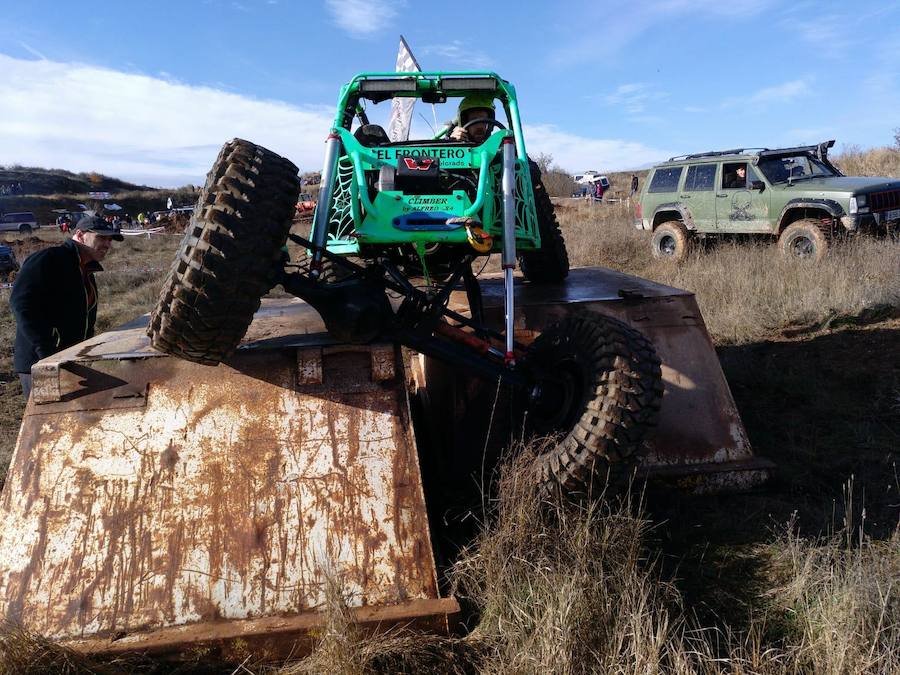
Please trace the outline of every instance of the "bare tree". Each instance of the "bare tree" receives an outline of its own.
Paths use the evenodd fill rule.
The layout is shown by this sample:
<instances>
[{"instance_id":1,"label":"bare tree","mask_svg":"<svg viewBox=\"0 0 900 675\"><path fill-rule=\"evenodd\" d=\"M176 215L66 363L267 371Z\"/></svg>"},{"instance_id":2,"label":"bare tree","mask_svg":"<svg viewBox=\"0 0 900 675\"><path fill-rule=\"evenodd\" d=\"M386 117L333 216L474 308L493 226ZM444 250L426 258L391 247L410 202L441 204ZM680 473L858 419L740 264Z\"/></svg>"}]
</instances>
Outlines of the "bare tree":
<instances>
[{"instance_id":1,"label":"bare tree","mask_svg":"<svg viewBox=\"0 0 900 675\"><path fill-rule=\"evenodd\" d=\"M542 174L545 174L551 171L553 163L553 158L551 154L547 153L541 153L531 158L538 166Z\"/></svg>"}]
</instances>

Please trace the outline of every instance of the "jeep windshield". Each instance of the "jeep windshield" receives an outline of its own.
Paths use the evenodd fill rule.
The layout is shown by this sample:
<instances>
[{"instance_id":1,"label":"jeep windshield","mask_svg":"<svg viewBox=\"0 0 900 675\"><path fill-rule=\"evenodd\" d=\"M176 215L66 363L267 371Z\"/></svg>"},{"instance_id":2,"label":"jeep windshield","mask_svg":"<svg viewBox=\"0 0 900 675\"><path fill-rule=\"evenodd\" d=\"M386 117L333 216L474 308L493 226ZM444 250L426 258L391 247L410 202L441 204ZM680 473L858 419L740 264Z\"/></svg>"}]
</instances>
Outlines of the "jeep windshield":
<instances>
[{"instance_id":1,"label":"jeep windshield","mask_svg":"<svg viewBox=\"0 0 900 675\"><path fill-rule=\"evenodd\" d=\"M806 153L795 153L787 155L767 156L759 160L758 167L772 184L789 182L816 177L825 177L838 176L839 174L810 154Z\"/></svg>"}]
</instances>

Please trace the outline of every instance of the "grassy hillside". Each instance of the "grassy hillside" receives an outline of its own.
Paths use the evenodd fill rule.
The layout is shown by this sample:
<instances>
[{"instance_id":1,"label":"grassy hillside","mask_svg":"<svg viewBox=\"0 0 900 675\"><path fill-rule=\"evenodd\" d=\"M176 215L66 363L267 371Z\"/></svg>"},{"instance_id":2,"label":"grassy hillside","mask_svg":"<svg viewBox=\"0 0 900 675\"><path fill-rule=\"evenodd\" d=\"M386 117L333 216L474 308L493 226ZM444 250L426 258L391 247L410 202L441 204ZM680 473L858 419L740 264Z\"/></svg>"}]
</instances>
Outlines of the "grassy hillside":
<instances>
[{"instance_id":1,"label":"grassy hillside","mask_svg":"<svg viewBox=\"0 0 900 675\"><path fill-rule=\"evenodd\" d=\"M192 186L175 189L159 189L138 185L96 173L75 173L65 170L15 166L0 168L0 213L32 211L41 227L55 223L56 214L53 209L64 209L78 212L82 203L95 210L102 210L103 203L116 203L124 208L120 213L135 216L139 213L165 209L169 196L175 206L193 205L198 195ZM109 192L112 196L107 200L95 200L89 196L89 192Z\"/></svg>"},{"instance_id":2,"label":"grassy hillside","mask_svg":"<svg viewBox=\"0 0 900 675\"><path fill-rule=\"evenodd\" d=\"M6 188L12 194L47 195L65 193L79 194L94 191L116 192L154 189L146 186L137 185L115 178L92 172L78 174L61 169L47 169L34 167L9 166L0 168L0 188Z\"/></svg>"}]
</instances>

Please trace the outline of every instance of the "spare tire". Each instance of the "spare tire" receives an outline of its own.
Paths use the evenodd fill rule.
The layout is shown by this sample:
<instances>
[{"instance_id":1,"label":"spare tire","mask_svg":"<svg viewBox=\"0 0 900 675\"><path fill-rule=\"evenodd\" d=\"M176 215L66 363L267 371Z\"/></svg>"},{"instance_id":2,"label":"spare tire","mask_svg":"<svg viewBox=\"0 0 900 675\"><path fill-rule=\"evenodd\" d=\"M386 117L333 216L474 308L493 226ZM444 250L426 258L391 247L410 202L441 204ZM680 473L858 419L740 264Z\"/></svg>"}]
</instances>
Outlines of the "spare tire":
<instances>
[{"instance_id":1,"label":"spare tire","mask_svg":"<svg viewBox=\"0 0 900 675\"><path fill-rule=\"evenodd\" d=\"M660 361L652 345L644 335L620 321L594 312L563 319L544 331L530 346L527 359L540 391L528 404L526 430L533 435L554 437L554 442L538 457L537 468L539 481L546 487L557 485L567 492L586 491L594 477L610 465L634 457L656 424L663 391Z\"/></svg>"},{"instance_id":2,"label":"spare tire","mask_svg":"<svg viewBox=\"0 0 900 675\"><path fill-rule=\"evenodd\" d=\"M177 255L165 280L147 332L155 349L195 362L214 365L227 358L239 344L260 305L261 299L277 282L285 243L291 224L300 187L297 167L288 160L240 138L225 144L208 175Z\"/></svg>"},{"instance_id":3,"label":"spare tire","mask_svg":"<svg viewBox=\"0 0 900 675\"><path fill-rule=\"evenodd\" d=\"M569 259L564 239L559 226L551 200L542 181L541 172L537 164L529 159L528 163L530 170L538 225L542 248L532 251L524 251L519 254L519 261L523 274L527 280L535 282L558 282L566 278L569 271Z\"/></svg>"}]
</instances>

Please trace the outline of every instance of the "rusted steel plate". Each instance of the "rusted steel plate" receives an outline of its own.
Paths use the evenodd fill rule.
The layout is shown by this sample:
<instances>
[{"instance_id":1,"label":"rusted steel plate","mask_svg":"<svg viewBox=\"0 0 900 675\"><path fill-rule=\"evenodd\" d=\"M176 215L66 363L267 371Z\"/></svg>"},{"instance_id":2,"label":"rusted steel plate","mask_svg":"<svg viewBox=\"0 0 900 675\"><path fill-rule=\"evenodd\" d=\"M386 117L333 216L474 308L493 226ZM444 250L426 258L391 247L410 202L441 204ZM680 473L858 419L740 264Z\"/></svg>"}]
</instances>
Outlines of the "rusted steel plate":
<instances>
[{"instance_id":1,"label":"rusted steel plate","mask_svg":"<svg viewBox=\"0 0 900 675\"><path fill-rule=\"evenodd\" d=\"M740 463L752 459L757 468L745 477L735 477L740 484L749 487L765 480L771 462L754 456L741 419L695 299L692 293L603 268L575 268L564 283L533 285L524 283L516 286L517 315L515 324L518 338L527 343L549 325L567 316L584 312L596 312L622 320L643 333L653 344L662 362L662 373L665 390L657 429L641 462L653 475L654 468L671 467L676 474L681 467L696 481L709 480L711 486L726 483L729 478L705 472L694 478L687 468L691 465L714 465L720 473L729 471L729 467L742 471ZM502 328L503 308L502 280L495 275L482 280L486 320L496 328ZM478 426L465 424L447 433L459 435L460 446L480 442L469 437ZM427 384L438 388L446 387L447 370L429 367L442 380ZM453 300L455 308L464 312L467 308L464 293L455 293ZM464 401L472 396L473 383L457 387ZM463 374L452 373L452 377L468 378Z\"/></svg>"},{"instance_id":2,"label":"rusted steel plate","mask_svg":"<svg viewBox=\"0 0 900 675\"><path fill-rule=\"evenodd\" d=\"M95 360L61 366L59 401L29 404L0 505L0 615L52 639L80 639L99 648L117 643L139 649L150 629L178 642L191 634L187 626L227 636L229 621L298 616L298 627L314 621L330 582L340 585L352 608L396 608L393 613L421 619L422 603L439 597L400 351L390 346L319 349L319 384L297 365L315 360L309 349L243 350L225 366L206 367L170 358ZM105 356L100 341L86 359ZM433 619L445 621L451 599Z\"/></svg>"}]
</instances>

